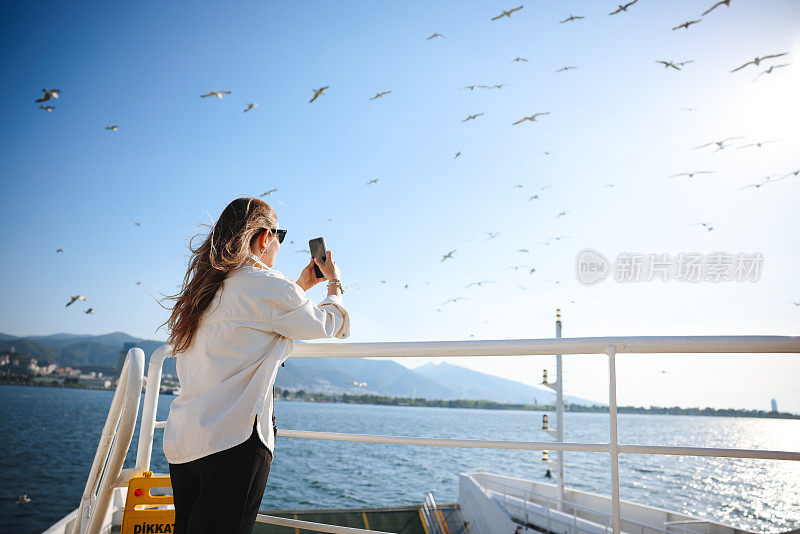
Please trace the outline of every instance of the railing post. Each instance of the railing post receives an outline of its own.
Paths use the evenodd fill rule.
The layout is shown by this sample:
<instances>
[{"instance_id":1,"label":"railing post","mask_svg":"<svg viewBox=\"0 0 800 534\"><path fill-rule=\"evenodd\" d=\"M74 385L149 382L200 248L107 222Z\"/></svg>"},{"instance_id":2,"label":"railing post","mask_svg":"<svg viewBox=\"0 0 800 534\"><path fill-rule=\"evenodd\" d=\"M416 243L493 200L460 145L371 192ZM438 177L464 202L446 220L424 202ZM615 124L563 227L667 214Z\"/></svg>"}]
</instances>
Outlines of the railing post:
<instances>
[{"instance_id":1,"label":"railing post","mask_svg":"<svg viewBox=\"0 0 800 534\"><path fill-rule=\"evenodd\" d=\"M134 473L137 475L150 470L150 466L157 410L161 384L163 363L166 358L172 356L172 345L161 345L152 354L149 362L144 402L137 453L137 459Z\"/></svg>"},{"instance_id":2,"label":"railing post","mask_svg":"<svg viewBox=\"0 0 800 534\"><path fill-rule=\"evenodd\" d=\"M557 374L556 406L557 416L557 442L564 443L564 418L563 381L562 354L556 354ZM565 454L562 449L557 452L557 480L558 502L558 509L563 511L563 503L565 499L564 476ZM562 338L562 326L560 309L557 310L556 333L556 339Z\"/></svg>"},{"instance_id":3,"label":"railing post","mask_svg":"<svg viewBox=\"0 0 800 534\"><path fill-rule=\"evenodd\" d=\"M617 423L616 380L615 362L616 348L614 345L608 345L606 351L609 358L609 404L610 426L610 448L612 480L612 507L613 529L614 534L620 534L620 501L619 478L619 464L618 460L619 450Z\"/></svg>"}]
</instances>

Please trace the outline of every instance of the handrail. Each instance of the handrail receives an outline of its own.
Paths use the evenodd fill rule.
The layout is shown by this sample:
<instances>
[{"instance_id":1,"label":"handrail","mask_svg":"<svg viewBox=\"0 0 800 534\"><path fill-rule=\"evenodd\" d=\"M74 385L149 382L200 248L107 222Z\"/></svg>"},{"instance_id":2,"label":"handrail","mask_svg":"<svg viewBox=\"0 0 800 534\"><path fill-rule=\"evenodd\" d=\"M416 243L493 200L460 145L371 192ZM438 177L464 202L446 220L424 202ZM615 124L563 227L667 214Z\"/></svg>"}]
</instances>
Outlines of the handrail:
<instances>
[{"instance_id":1,"label":"handrail","mask_svg":"<svg viewBox=\"0 0 800 534\"><path fill-rule=\"evenodd\" d=\"M606 354L609 359L609 411L611 418L609 443L590 443L502 441L356 434L282 429L280 436L286 437L381 443L509 449L605 452L611 454L612 466L611 514L614 534L621 534L618 455L622 453L752 458L800 461L800 452L790 451L620 444L616 430L616 354L690 353L697 354L722 353L732 354L747 353L800 354L800 336L639 336L465 341L358 343L294 343L291 357L457 357L577 354ZM149 467L154 428L163 428L164 424L155 420L163 359L173 355L168 345L157 348L149 365L153 378L148 381L136 469ZM258 521L297 528L307 528L325 532L370 532L328 525L326 530L316 523L259 515Z\"/></svg>"},{"instance_id":2,"label":"handrail","mask_svg":"<svg viewBox=\"0 0 800 534\"><path fill-rule=\"evenodd\" d=\"M144 352L138 348L133 348L128 351L123 364L118 382L90 471L88 479L71 530L71 534L98 533L105 517L113 489L117 484L132 436L138 412L143 380Z\"/></svg>"},{"instance_id":3,"label":"handrail","mask_svg":"<svg viewBox=\"0 0 800 534\"><path fill-rule=\"evenodd\" d=\"M171 345L162 345L157 348L151 356L148 367L147 381L137 452L136 466L134 471L135 475L140 475L146 471L150 471L153 437L157 422L156 418L161 381L163 363L166 358L174 356Z\"/></svg>"},{"instance_id":4,"label":"handrail","mask_svg":"<svg viewBox=\"0 0 800 534\"><path fill-rule=\"evenodd\" d=\"M611 452L611 445L607 443L591 443L493 440L441 438L342 433L281 429L280 436L285 437L392 444L439 446L476 448L532 450L554 450L588 452ZM619 444L620 452L630 453L697 456L752 458L800 461L800 452L759 449L730 449L720 448L651 446L647 445L625 445Z\"/></svg>"},{"instance_id":5,"label":"handrail","mask_svg":"<svg viewBox=\"0 0 800 534\"><path fill-rule=\"evenodd\" d=\"M436 357L521 356L567 354L606 354L608 345L615 345L617 353L632 353L641 354L666 353L800 353L800 336L637 336L633 337L602 337L490 340L353 343L294 343L291 357Z\"/></svg>"},{"instance_id":6,"label":"handrail","mask_svg":"<svg viewBox=\"0 0 800 534\"><path fill-rule=\"evenodd\" d=\"M423 503L421 506L421 513L426 526L426 530L428 534L449 534L449 529L444 521L440 511L438 509L434 499L432 493L428 492L424 498Z\"/></svg>"}]
</instances>

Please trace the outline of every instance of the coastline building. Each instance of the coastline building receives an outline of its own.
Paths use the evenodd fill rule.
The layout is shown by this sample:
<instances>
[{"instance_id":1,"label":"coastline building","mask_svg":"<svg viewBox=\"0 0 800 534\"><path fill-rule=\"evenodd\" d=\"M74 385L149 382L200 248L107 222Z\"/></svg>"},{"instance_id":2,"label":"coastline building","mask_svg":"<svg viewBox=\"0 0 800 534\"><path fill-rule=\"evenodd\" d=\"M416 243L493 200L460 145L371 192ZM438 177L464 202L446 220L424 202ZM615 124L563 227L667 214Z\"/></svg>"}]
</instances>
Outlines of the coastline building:
<instances>
[{"instance_id":1,"label":"coastline building","mask_svg":"<svg viewBox=\"0 0 800 534\"><path fill-rule=\"evenodd\" d=\"M771 401L771 411L772 413L776 413L778 412L777 403L776 399L773 398Z\"/></svg>"}]
</instances>

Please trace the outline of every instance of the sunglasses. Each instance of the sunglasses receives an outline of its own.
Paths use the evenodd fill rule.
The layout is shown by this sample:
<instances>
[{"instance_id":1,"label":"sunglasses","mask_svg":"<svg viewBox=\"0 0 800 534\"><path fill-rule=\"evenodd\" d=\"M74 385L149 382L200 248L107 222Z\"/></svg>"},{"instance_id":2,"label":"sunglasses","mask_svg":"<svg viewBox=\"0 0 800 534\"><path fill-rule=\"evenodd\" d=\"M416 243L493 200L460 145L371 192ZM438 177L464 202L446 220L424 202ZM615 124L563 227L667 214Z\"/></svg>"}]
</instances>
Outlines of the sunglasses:
<instances>
[{"instance_id":1,"label":"sunglasses","mask_svg":"<svg viewBox=\"0 0 800 534\"><path fill-rule=\"evenodd\" d=\"M277 238L279 243L283 243L287 230L283 229L267 229L264 231L271 231L277 233Z\"/></svg>"}]
</instances>

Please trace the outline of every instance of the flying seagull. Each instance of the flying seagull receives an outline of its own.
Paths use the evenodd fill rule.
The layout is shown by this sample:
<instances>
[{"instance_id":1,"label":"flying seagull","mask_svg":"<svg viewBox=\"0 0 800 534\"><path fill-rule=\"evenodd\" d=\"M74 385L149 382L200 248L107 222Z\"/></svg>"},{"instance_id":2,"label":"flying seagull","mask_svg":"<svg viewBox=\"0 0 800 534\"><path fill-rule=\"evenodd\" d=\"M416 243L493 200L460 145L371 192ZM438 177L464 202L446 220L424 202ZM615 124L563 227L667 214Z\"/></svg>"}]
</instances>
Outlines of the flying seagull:
<instances>
[{"instance_id":1,"label":"flying seagull","mask_svg":"<svg viewBox=\"0 0 800 534\"><path fill-rule=\"evenodd\" d=\"M659 60L654 61L657 63L661 63L662 64L667 68L671 67L677 70L681 70L679 66L678 66L674 63L669 61Z\"/></svg>"},{"instance_id":2,"label":"flying seagull","mask_svg":"<svg viewBox=\"0 0 800 534\"><path fill-rule=\"evenodd\" d=\"M22 505L27 504L31 502L31 499L26 495L28 494L24 494L20 496L16 502L17 505Z\"/></svg>"},{"instance_id":3,"label":"flying seagull","mask_svg":"<svg viewBox=\"0 0 800 534\"><path fill-rule=\"evenodd\" d=\"M740 149L747 148L753 146L760 148L765 144L777 142L777 140L771 140L767 141L764 141L756 143L752 143L741 146Z\"/></svg>"},{"instance_id":4,"label":"flying seagull","mask_svg":"<svg viewBox=\"0 0 800 534\"><path fill-rule=\"evenodd\" d=\"M84 311L85 314L93 314L93 308L89 308Z\"/></svg>"},{"instance_id":5,"label":"flying seagull","mask_svg":"<svg viewBox=\"0 0 800 534\"><path fill-rule=\"evenodd\" d=\"M704 16L709 13L717 7L724 4L725 5L729 7L730 7L730 1L732 0L721 0L715 4L710 8L704 12L701 16Z\"/></svg>"},{"instance_id":6,"label":"flying seagull","mask_svg":"<svg viewBox=\"0 0 800 534\"><path fill-rule=\"evenodd\" d=\"M430 36L425 39L428 40L441 38L444 36L438 33L435 33Z\"/></svg>"},{"instance_id":7,"label":"flying seagull","mask_svg":"<svg viewBox=\"0 0 800 534\"><path fill-rule=\"evenodd\" d=\"M559 22L561 23L565 23L570 21L574 21L579 19L583 19L585 17L583 16L576 16L570 15L569 17Z\"/></svg>"},{"instance_id":8,"label":"flying seagull","mask_svg":"<svg viewBox=\"0 0 800 534\"><path fill-rule=\"evenodd\" d=\"M521 57L518 56L510 61L510 63L517 62L528 62L528 59Z\"/></svg>"},{"instance_id":9,"label":"flying seagull","mask_svg":"<svg viewBox=\"0 0 800 534\"><path fill-rule=\"evenodd\" d=\"M223 90L221 91L211 91L205 94L201 95L200 94L201 98L207 98L205 97L215 96L220 99L224 98L223 97L222 94L232 94L230 93L232 92Z\"/></svg>"},{"instance_id":10,"label":"flying seagull","mask_svg":"<svg viewBox=\"0 0 800 534\"><path fill-rule=\"evenodd\" d=\"M454 159L458 158L461 154L461 153L459 150L455 155L453 159Z\"/></svg>"},{"instance_id":11,"label":"flying seagull","mask_svg":"<svg viewBox=\"0 0 800 534\"><path fill-rule=\"evenodd\" d=\"M268 196L277 191L277 188L273 188L269 190L260 195L260 197Z\"/></svg>"},{"instance_id":12,"label":"flying seagull","mask_svg":"<svg viewBox=\"0 0 800 534\"><path fill-rule=\"evenodd\" d=\"M475 120L478 117L484 114L485 113L479 113L477 114L471 115L461 121L464 122L471 120Z\"/></svg>"},{"instance_id":13,"label":"flying seagull","mask_svg":"<svg viewBox=\"0 0 800 534\"><path fill-rule=\"evenodd\" d=\"M492 18L490 19L493 20L497 20L505 16L506 17L511 18L511 14L523 8L525 6L521 5L517 7L507 11L505 10L499 15Z\"/></svg>"},{"instance_id":14,"label":"flying seagull","mask_svg":"<svg viewBox=\"0 0 800 534\"><path fill-rule=\"evenodd\" d=\"M141 223L139 222L134 222L135 226L140 227L141 227Z\"/></svg>"},{"instance_id":15,"label":"flying seagull","mask_svg":"<svg viewBox=\"0 0 800 534\"><path fill-rule=\"evenodd\" d=\"M774 65L770 67L764 71L760 72L752 81L756 81L761 75L766 74L771 74L773 70L774 69L788 66L791 64L782 64L778 65Z\"/></svg>"},{"instance_id":16,"label":"flying seagull","mask_svg":"<svg viewBox=\"0 0 800 534\"><path fill-rule=\"evenodd\" d=\"M70 306L72 304L77 301L85 301L86 297L82 295L77 295L75 296L71 296L69 302L64 306L66 307Z\"/></svg>"},{"instance_id":17,"label":"flying seagull","mask_svg":"<svg viewBox=\"0 0 800 534\"><path fill-rule=\"evenodd\" d=\"M758 66L760 62L766 59L779 57L789 54L785 52L783 53L773 54L761 57L756 57L752 60L730 71L732 73L737 71L751 64Z\"/></svg>"},{"instance_id":18,"label":"flying seagull","mask_svg":"<svg viewBox=\"0 0 800 534\"><path fill-rule=\"evenodd\" d=\"M569 210L565 211L563 211L557 214L556 217L557 218L564 216L569 213Z\"/></svg>"},{"instance_id":19,"label":"flying seagull","mask_svg":"<svg viewBox=\"0 0 800 534\"><path fill-rule=\"evenodd\" d=\"M712 223L703 222L699 222L697 223L693 223L692 226L701 226L705 228L709 232L714 230L714 227L710 224Z\"/></svg>"},{"instance_id":20,"label":"flying seagull","mask_svg":"<svg viewBox=\"0 0 800 534\"><path fill-rule=\"evenodd\" d=\"M52 98L58 99L61 92L61 89L42 89L43 93L44 93L42 97L34 101L37 102L44 102L49 100Z\"/></svg>"},{"instance_id":21,"label":"flying seagull","mask_svg":"<svg viewBox=\"0 0 800 534\"><path fill-rule=\"evenodd\" d=\"M464 300L468 298L465 297L455 297L457 298L452 298L440 304L440 306L452 302L456 302L460 300Z\"/></svg>"},{"instance_id":22,"label":"flying seagull","mask_svg":"<svg viewBox=\"0 0 800 534\"><path fill-rule=\"evenodd\" d=\"M118 131L118 126L116 125L110 125L112 126L108 126L104 129L108 130L113 131L115 132Z\"/></svg>"},{"instance_id":23,"label":"flying seagull","mask_svg":"<svg viewBox=\"0 0 800 534\"><path fill-rule=\"evenodd\" d=\"M380 179L377 178L369 180L366 184L367 185L374 183L378 183L379 180Z\"/></svg>"},{"instance_id":24,"label":"flying seagull","mask_svg":"<svg viewBox=\"0 0 800 534\"><path fill-rule=\"evenodd\" d=\"M545 115L551 113L549 112L540 112L530 116L526 116L513 123L512 124L512 125L516 125L521 123L525 121L528 121L535 122L537 117L540 116Z\"/></svg>"},{"instance_id":25,"label":"flying seagull","mask_svg":"<svg viewBox=\"0 0 800 534\"><path fill-rule=\"evenodd\" d=\"M487 88L487 86L483 85L467 85L469 86L465 86L458 89L461 90L466 89L470 89L472 91L474 91L475 88Z\"/></svg>"},{"instance_id":26,"label":"flying seagull","mask_svg":"<svg viewBox=\"0 0 800 534\"><path fill-rule=\"evenodd\" d=\"M566 66L557 70L556 72L566 71L578 68L575 66Z\"/></svg>"},{"instance_id":27,"label":"flying seagull","mask_svg":"<svg viewBox=\"0 0 800 534\"><path fill-rule=\"evenodd\" d=\"M489 240L494 238L501 232L499 231L497 232L485 232L490 236L485 240Z\"/></svg>"},{"instance_id":28,"label":"flying seagull","mask_svg":"<svg viewBox=\"0 0 800 534\"><path fill-rule=\"evenodd\" d=\"M750 188L756 188L756 189L761 187L766 184L762 182L763 183L760 183L750 184L740 188L739 190L742 190Z\"/></svg>"},{"instance_id":29,"label":"flying seagull","mask_svg":"<svg viewBox=\"0 0 800 534\"><path fill-rule=\"evenodd\" d=\"M695 171L695 172L688 173L690 172L676 174L674 175L670 175L670 177L674 177L687 176L692 179L696 174L704 174L713 173L713 171Z\"/></svg>"},{"instance_id":30,"label":"flying seagull","mask_svg":"<svg viewBox=\"0 0 800 534\"><path fill-rule=\"evenodd\" d=\"M243 111L243 112L247 112L256 108L259 105L256 103L248 103L246 107Z\"/></svg>"},{"instance_id":31,"label":"flying seagull","mask_svg":"<svg viewBox=\"0 0 800 534\"><path fill-rule=\"evenodd\" d=\"M370 100L375 100L379 98L383 98L386 95L391 93L391 90L387 91L385 91L377 93L376 95L370 98Z\"/></svg>"},{"instance_id":32,"label":"flying seagull","mask_svg":"<svg viewBox=\"0 0 800 534\"><path fill-rule=\"evenodd\" d=\"M48 112L51 112L56 108L53 106L47 105L49 106L40 105L39 108Z\"/></svg>"},{"instance_id":33,"label":"flying seagull","mask_svg":"<svg viewBox=\"0 0 800 534\"><path fill-rule=\"evenodd\" d=\"M725 148L724 144L726 141L743 138L743 136L739 136L737 137L733 137L724 139L720 141L716 141L707 143L703 145L692 148L697 149L703 148L707 146L717 145L717 150L721 150Z\"/></svg>"},{"instance_id":34,"label":"flying seagull","mask_svg":"<svg viewBox=\"0 0 800 534\"><path fill-rule=\"evenodd\" d=\"M447 259L452 259L453 257L453 253L457 250L455 249L443 255L442 258L441 262L445 261Z\"/></svg>"},{"instance_id":35,"label":"flying seagull","mask_svg":"<svg viewBox=\"0 0 800 534\"><path fill-rule=\"evenodd\" d=\"M62 248L60 248L56 250L56 253L64 253L64 249Z\"/></svg>"},{"instance_id":36,"label":"flying seagull","mask_svg":"<svg viewBox=\"0 0 800 534\"><path fill-rule=\"evenodd\" d=\"M323 86L322 88L316 89L313 90L314 94L312 98L309 100L309 104L310 103L317 99L320 95L325 95L324 91L330 87L328 86Z\"/></svg>"},{"instance_id":37,"label":"flying seagull","mask_svg":"<svg viewBox=\"0 0 800 534\"><path fill-rule=\"evenodd\" d=\"M483 280L483 281L474 282L467 285L462 289L464 289L468 288L474 285L481 286L482 284L491 283L496 283L496 281L487 280Z\"/></svg>"},{"instance_id":38,"label":"flying seagull","mask_svg":"<svg viewBox=\"0 0 800 534\"><path fill-rule=\"evenodd\" d=\"M688 29L690 25L700 22L699 18L698 20L688 21L673 28L671 29L673 30L680 29L678 28L683 28Z\"/></svg>"},{"instance_id":39,"label":"flying seagull","mask_svg":"<svg viewBox=\"0 0 800 534\"><path fill-rule=\"evenodd\" d=\"M614 12L609 13L609 15L613 15L618 13L622 11L627 11L627 8L636 3L639 0L632 0L634 1L628 3L624 5L619 5L617 10L613 11Z\"/></svg>"}]
</instances>

